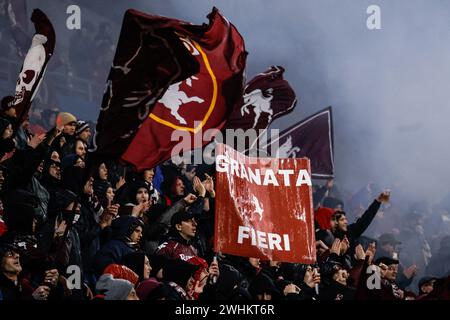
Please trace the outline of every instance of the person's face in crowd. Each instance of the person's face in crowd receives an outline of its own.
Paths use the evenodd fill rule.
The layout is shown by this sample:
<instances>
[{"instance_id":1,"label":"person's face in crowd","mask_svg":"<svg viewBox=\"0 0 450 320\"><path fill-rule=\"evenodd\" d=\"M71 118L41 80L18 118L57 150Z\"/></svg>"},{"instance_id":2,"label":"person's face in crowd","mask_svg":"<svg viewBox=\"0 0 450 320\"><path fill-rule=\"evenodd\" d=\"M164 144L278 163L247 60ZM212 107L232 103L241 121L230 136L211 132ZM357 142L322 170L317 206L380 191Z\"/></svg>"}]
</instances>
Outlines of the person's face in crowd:
<instances>
[{"instance_id":1,"label":"person's face in crowd","mask_svg":"<svg viewBox=\"0 0 450 320\"><path fill-rule=\"evenodd\" d=\"M347 231L348 222L346 216L344 215L342 215L337 222L337 229L338 229L345 232Z\"/></svg>"},{"instance_id":2,"label":"person's face in crowd","mask_svg":"<svg viewBox=\"0 0 450 320\"><path fill-rule=\"evenodd\" d=\"M68 135L73 136L75 134L76 128L76 122L72 122L70 123L65 125L63 129L63 133Z\"/></svg>"},{"instance_id":3,"label":"person's face in crowd","mask_svg":"<svg viewBox=\"0 0 450 320\"><path fill-rule=\"evenodd\" d=\"M343 285L347 285L347 280L349 276L348 271L344 269L340 269L340 270L336 272L333 276L333 280Z\"/></svg>"},{"instance_id":4,"label":"person's face in crowd","mask_svg":"<svg viewBox=\"0 0 450 320\"><path fill-rule=\"evenodd\" d=\"M421 286L421 291L426 294L428 294L432 292L434 288L434 286L435 280L431 280L431 281L426 283Z\"/></svg>"},{"instance_id":5,"label":"person's face in crowd","mask_svg":"<svg viewBox=\"0 0 450 320\"><path fill-rule=\"evenodd\" d=\"M395 251L395 246L396 248L395 244L389 243L383 243L381 247L385 251L392 257L392 256Z\"/></svg>"},{"instance_id":6,"label":"person's face in crowd","mask_svg":"<svg viewBox=\"0 0 450 320\"><path fill-rule=\"evenodd\" d=\"M185 187L183 181L181 179L177 179L175 183L175 194L176 196L180 196L184 195Z\"/></svg>"},{"instance_id":7,"label":"person's face in crowd","mask_svg":"<svg viewBox=\"0 0 450 320\"><path fill-rule=\"evenodd\" d=\"M248 260L251 265L255 268L259 268L260 266L260 259L258 258L249 258Z\"/></svg>"},{"instance_id":8,"label":"person's face in crowd","mask_svg":"<svg viewBox=\"0 0 450 320\"><path fill-rule=\"evenodd\" d=\"M13 107L12 107L8 109L3 113L6 115L10 117L12 117L16 118L17 116L16 109Z\"/></svg>"},{"instance_id":9,"label":"person's face in crowd","mask_svg":"<svg viewBox=\"0 0 450 320\"><path fill-rule=\"evenodd\" d=\"M177 224L176 227L180 234L184 239L189 240L195 237L197 224L194 217L190 219L185 221L180 222L182 223L181 224Z\"/></svg>"},{"instance_id":10,"label":"person's face in crowd","mask_svg":"<svg viewBox=\"0 0 450 320\"><path fill-rule=\"evenodd\" d=\"M51 154L51 160L59 162L60 160L60 159L59 155L57 151L53 151Z\"/></svg>"},{"instance_id":11,"label":"person's face in crowd","mask_svg":"<svg viewBox=\"0 0 450 320\"><path fill-rule=\"evenodd\" d=\"M151 183L153 179L154 175L154 169L146 169L144 172L144 180L149 183Z\"/></svg>"},{"instance_id":12,"label":"person's face in crowd","mask_svg":"<svg viewBox=\"0 0 450 320\"><path fill-rule=\"evenodd\" d=\"M147 256L145 256L144 261L143 278L144 279L149 279L151 271L152 270L150 262Z\"/></svg>"},{"instance_id":13,"label":"person's face in crowd","mask_svg":"<svg viewBox=\"0 0 450 320\"><path fill-rule=\"evenodd\" d=\"M396 264L392 264L388 266L387 266L383 264L380 265L381 271L381 277L389 281L390 282L395 282L397 276L398 270L398 265Z\"/></svg>"},{"instance_id":14,"label":"person's face in crowd","mask_svg":"<svg viewBox=\"0 0 450 320\"><path fill-rule=\"evenodd\" d=\"M77 139L75 149L75 153L79 156L84 159L87 152L85 144L82 141L78 140Z\"/></svg>"},{"instance_id":15,"label":"person's face in crowd","mask_svg":"<svg viewBox=\"0 0 450 320\"><path fill-rule=\"evenodd\" d=\"M3 132L2 137L2 139L8 139L12 137L13 131L12 126L10 123L5 129Z\"/></svg>"},{"instance_id":16,"label":"person's face in crowd","mask_svg":"<svg viewBox=\"0 0 450 320\"><path fill-rule=\"evenodd\" d=\"M140 242L141 238L142 238L142 234L143 230L141 226L138 226L133 232L130 237L130 239L132 242L136 242L136 243Z\"/></svg>"},{"instance_id":17,"label":"person's face in crowd","mask_svg":"<svg viewBox=\"0 0 450 320\"><path fill-rule=\"evenodd\" d=\"M139 299L134 288L132 288L129 294L126 299L127 300L139 300Z\"/></svg>"},{"instance_id":18,"label":"person's face in crowd","mask_svg":"<svg viewBox=\"0 0 450 320\"><path fill-rule=\"evenodd\" d=\"M4 274L8 275L17 276L22 270L22 268L20 262L20 256L17 252L11 251L7 251L1 262L1 270Z\"/></svg>"},{"instance_id":19,"label":"person's face in crowd","mask_svg":"<svg viewBox=\"0 0 450 320\"><path fill-rule=\"evenodd\" d=\"M2 189L5 179L4 175L2 170L0 170L0 190Z\"/></svg>"},{"instance_id":20,"label":"person's face in crowd","mask_svg":"<svg viewBox=\"0 0 450 320\"><path fill-rule=\"evenodd\" d=\"M139 188L136 195L136 199L137 203L141 203L149 200L149 194L147 189L145 188Z\"/></svg>"},{"instance_id":21,"label":"person's face in crowd","mask_svg":"<svg viewBox=\"0 0 450 320\"><path fill-rule=\"evenodd\" d=\"M92 134L92 133L91 129L88 127L79 134L79 138L85 142L85 143L89 143L90 138Z\"/></svg>"},{"instance_id":22,"label":"person's face in crowd","mask_svg":"<svg viewBox=\"0 0 450 320\"><path fill-rule=\"evenodd\" d=\"M49 168L49 172L50 176L51 176L59 180L61 179L61 173L60 166L57 164L51 164L51 166Z\"/></svg>"},{"instance_id":23,"label":"person's face in crowd","mask_svg":"<svg viewBox=\"0 0 450 320\"><path fill-rule=\"evenodd\" d=\"M28 130L30 125L30 123L29 119L25 119L23 123L22 122L21 126L24 130Z\"/></svg>"},{"instance_id":24,"label":"person's face in crowd","mask_svg":"<svg viewBox=\"0 0 450 320\"><path fill-rule=\"evenodd\" d=\"M38 167L37 170L37 172L41 174L43 172L44 166L44 161L41 161L41 162Z\"/></svg>"},{"instance_id":25,"label":"person's face in crowd","mask_svg":"<svg viewBox=\"0 0 450 320\"><path fill-rule=\"evenodd\" d=\"M108 171L106 166L103 162L99 167L98 171L99 175L99 178L102 180L107 180L108 176Z\"/></svg>"},{"instance_id":26,"label":"person's face in crowd","mask_svg":"<svg viewBox=\"0 0 450 320\"><path fill-rule=\"evenodd\" d=\"M268 301L272 300L272 295L269 293L264 293L262 294L257 294L256 296L257 300L262 301Z\"/></svg>"},{"instance_id":27,"label":"person's face in crowd","mask_svg":"<svg viewBox=\"0 0 450 320\"><path fill-rule=\"evenodd\" d=\"M109 202L112 203L114 199L115 195L114 191L112 187L108 187L106 191L106 197Z\"/></svg>"}]
</instances>

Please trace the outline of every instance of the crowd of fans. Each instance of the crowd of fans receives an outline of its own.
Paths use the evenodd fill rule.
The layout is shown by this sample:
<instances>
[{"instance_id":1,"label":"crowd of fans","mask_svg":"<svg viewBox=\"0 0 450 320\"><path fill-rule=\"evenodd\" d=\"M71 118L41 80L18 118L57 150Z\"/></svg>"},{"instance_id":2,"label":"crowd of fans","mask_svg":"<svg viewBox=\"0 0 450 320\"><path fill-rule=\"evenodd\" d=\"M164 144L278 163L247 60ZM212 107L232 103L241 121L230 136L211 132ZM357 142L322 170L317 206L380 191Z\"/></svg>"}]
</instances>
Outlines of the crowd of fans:
<instances>
[{"instance_id":1,"label":"crowd of fans","mask_svg":"<svg viewBox=\"0 0 450 320\"><path fill-rule=\"evenodd\" d=\"M93 130L88 123L67 112L57 112L47 132L31 134L29 121L19 124L12 104L13 96L2 99L0 126L0 300L103 300L222 300L237 301L260 300L343 300L366 299L382 300L441 299L449 298L450 242L448 211L440 208L440 215L413 213L403 221L396 212L388 191L381 191L367 203L369 191L376 191L374 186L368 186L350 202L349 214L359 216L354 223L349 223L342 198L332 180L314 189L317 260L315 265L295 264L226 255L213 252L215 194L214 167L199 165L176 165L170 161L139 173L114 162L101 163L91 175L87 174L88 149ZM427 219L438 219L439 230L420 228ZM382 226L381 219L400 220L399 229ZM431 234L438 236L439 246L427 244ZM369 238L365 232L375 224L379 225Z\"/></svg>"}]
</instances>

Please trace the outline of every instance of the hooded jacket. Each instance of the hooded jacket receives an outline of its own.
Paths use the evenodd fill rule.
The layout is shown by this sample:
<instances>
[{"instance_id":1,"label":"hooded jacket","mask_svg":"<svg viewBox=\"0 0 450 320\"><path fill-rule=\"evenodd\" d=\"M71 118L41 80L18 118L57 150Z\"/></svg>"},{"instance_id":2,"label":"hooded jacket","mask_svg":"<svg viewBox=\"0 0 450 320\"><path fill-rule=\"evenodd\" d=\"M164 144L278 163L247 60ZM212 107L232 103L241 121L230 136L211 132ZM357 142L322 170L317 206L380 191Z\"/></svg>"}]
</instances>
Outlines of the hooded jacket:
<instances>
[{"instance_id":1,"label":"hooded jacket","mask_svg":"<svg viewBox=\"0 0 450 320\"><path fill-rule=\"evenodd\" d=\"M129 238L135 229L139 226L143 227L143 224L141 220L133 216L122 216L112 221L113 239L109 241L103 246L99 250L94 258L93 266L96 273L98 275L102 274L104 269L110 264L116 263L121 265L123 257L139 250L139 244L132 243Z\"/></svg>"}]
</instances>

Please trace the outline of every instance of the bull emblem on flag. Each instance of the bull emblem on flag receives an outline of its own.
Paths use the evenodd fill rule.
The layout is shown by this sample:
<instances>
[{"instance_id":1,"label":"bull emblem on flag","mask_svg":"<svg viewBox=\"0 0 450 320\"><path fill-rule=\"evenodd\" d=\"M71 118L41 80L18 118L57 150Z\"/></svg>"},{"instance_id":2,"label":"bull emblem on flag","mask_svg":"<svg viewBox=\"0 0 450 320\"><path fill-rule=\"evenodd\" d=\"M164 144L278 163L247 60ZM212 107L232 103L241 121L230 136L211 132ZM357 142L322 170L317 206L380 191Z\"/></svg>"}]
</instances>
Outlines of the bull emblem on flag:
<instances>
[{"instance_id":1,"label":"bull emblem on flag","mask_svg":"<svg viewBox=\"0 0 450 320\"><path fill-rule=\"evenodd\" d=\"M269 123L271 122L273 114L273 110L271 107L271 102L273 99L273 90L274 89L270 88L263 91L260 89L256 89L247 94L243 94L244 104L241 108L241 115L248 114L250 113L249 106L253 106L254 108L255 117L254 122L252 128L255 128L257 124L262 113L268 113Z\"/></svg>"},{"instance_id":2,"label":"bull emblem on flag","mask_svg":"<svg viewBox=\"0 0 450 320\"><path fill-rule=\"evenodd\" d=\"M181 81L170 86L167 90L163 96L159 101L163 105L171 111L171 115L175 117L180 124L186 125L187 123L185 119L179 114L179 110L182 105L192 102L201 103L205 101L199 97L195 96L190 97L184 92L180 90L180 86L183 81ZM192 80L198 80L198 77L193 76L185 80L185 83L190 87L192 87Z\"/></svg>"},{"instance_id":3,"label":"bull emblem on flag","mask_svg":"<svg viewBox=\"0 0 450 320\"><path fill-rule=\"evenodd\" d=\"M280 146L276 153L276 157L279 158L296 158L297 153L301 151L301 150L298 146L293 147L292 142L292 136L289 136L287 140Z\"/></svg>"}]
</instances>

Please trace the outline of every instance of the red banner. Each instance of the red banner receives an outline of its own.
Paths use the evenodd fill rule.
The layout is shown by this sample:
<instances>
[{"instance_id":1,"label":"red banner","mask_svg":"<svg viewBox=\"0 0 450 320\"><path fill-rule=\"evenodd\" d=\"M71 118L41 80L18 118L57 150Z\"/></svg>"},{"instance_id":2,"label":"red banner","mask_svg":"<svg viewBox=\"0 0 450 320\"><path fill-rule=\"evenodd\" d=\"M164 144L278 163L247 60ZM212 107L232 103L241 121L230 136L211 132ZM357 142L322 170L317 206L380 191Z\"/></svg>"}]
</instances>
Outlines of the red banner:
<instances>
[{"instance_id":1,"label":"red banner","mask_svg":"<svg viewBox=\"0 0 450 320\"><path fill-rule=\"evenodd\" d=\"M295 159L255 158L247 157L228 146L220 143L216 150L216 189L215 251L234 255L259 258L263 260L269 260L295 263L314 264L316 258L310 161L306 158Z\"/></svg>"}]
</instances>

